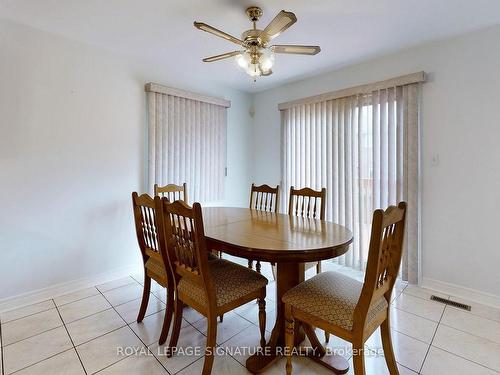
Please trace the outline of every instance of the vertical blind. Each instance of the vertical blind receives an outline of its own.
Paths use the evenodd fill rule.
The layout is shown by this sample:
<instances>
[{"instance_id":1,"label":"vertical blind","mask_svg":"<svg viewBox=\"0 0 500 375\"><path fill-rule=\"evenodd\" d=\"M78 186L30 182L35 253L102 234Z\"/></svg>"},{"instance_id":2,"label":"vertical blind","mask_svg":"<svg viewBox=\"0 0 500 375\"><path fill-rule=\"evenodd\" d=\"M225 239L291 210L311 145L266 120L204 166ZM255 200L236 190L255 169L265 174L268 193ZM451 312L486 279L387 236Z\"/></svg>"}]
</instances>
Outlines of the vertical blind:
<instances>
[{"instance_id":1,"label":"vertical blind","mask_svg":"<svg viewBox=\"0 0 500 375\"><path fill-rule=\"evenodd\" d=\"M403 200L408 202L404 257L401 270L403 279L416 283L418 276L418 102L420 83L390 87L344 97L293 104L281 109L282 125L282 164L283 204L287 201L290 185L296 188L309 187L318 190L325 187L327 191L326 219L346 226L353 231L354 242L349 252L338 258L338 262L347 266L363 270L366 266L370 238L373 209L384 208Z\"/></svg>"},{"instance_id":2,"label":"vertical blind","mask_svg":"<svg viewBox=\"0 0 500 375\"><path fill-rule=\"evenodd\" d=\"M172 183L180 185L186 181L188 188L190 201L208 202L222 199L224 195L224 182L226 163L226 146L227 112L230 102L220 99L207 97L154 84L146 85L148 108L148 150L149 154L148 177L148 187L151 192L155 183L163 186Z\"/></svg>"}]
</instances>

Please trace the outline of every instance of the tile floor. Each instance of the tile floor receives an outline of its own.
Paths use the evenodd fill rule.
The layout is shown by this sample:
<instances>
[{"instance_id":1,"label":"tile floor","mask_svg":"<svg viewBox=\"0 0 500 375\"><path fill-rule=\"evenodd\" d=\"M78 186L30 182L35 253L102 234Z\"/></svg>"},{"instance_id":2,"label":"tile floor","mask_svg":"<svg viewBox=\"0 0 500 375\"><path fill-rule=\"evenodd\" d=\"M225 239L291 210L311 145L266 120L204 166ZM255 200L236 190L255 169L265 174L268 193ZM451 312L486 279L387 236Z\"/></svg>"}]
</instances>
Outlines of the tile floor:
<instances>
[{"instance_id":1,"label":"tile floor","mask_svg":"<svg viewBox=\"0 0 500 375\"><path fill-rule=\"evenodd\" d=\"M203 317L191 309L186 309L179 343L179 352L171 358L166 358L163 347L158 347L157 341L164 314L164 290L156 284L153 288L146 317L140 325L134 321L140 304L142 287L140 275L125 278L72 293L16 310L0 313L0 375L91 374L113 375L120 374L200 374L202 367L206 325ZM394 348L401 375L418 374L476 374L489 375L500 374L500 310L472 303L472 312L466 312L428 300L432 291L399 283L396 288L391 308ZM244 366L247 354L243 348L256 346L259 340L257 304L251 303L225 315L223 324L219 324L218 345L231 354L216 356L212 374L248 374ZM388 374L384 358L376 353L381 346L378 330L367 342L366 368L368 374ZM294 374L331 374L325 369L305 358L293 358ZM268 287L267 324L268 336L274 319L275 282L271 282ZM340 339L332 337L328 346L350 360L350 344ZM362 280L362 274L330 263L324 263L324 268L330 268ZM280 360L267 370L264 374L284 374L284 360ZM263 273L272 281L269 267L263 263ZM318 337L323 338L323 333L318 331Z\"/></svg>"}]
</instances>

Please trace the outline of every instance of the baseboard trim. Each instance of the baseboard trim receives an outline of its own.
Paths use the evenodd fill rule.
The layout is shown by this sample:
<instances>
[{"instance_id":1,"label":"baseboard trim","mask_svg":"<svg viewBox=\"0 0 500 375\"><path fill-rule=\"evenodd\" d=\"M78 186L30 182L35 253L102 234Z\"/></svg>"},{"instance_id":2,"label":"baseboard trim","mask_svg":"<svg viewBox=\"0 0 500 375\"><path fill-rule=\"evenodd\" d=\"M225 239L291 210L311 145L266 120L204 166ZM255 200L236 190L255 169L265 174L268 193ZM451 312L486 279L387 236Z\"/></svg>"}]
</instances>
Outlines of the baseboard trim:
<instances>
[{"instance_id":1,"label":"baseboard trim","mask_svg":"<svg viewBox=\"0 0 500 375\"><path fill-rule=\"evenodd\" d=\"M14 296L0 299L0 312L4 312L10 310L37 303L69 293L94 286L134 274L142 272L140 267L133 265L123 267L111 270L107 272L66 282Z\"/></svg>"},{"instance_id":2,"label":"baseboard trim","mask_svg":"<svg viewBox=\"0 0 500 375\"><path fill-rule=\"evenodd\" d=\"M470 288L465 287L455 284L445 282L433 279L424 277L422 280L421 286L430 289L446 294L481 304L491 306L496 308L500 308L500 296L480 291Z\"/></svg>"}]
</instances>

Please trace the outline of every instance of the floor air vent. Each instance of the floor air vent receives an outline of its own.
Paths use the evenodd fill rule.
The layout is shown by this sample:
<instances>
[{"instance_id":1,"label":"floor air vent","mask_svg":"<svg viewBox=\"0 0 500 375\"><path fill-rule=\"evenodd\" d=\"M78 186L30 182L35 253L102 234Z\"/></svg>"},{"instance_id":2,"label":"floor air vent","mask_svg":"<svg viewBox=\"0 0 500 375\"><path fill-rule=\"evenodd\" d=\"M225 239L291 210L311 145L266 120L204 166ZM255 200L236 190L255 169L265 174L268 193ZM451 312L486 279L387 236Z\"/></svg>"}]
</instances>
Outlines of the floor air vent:
<instances>
[{"instance_id":1,"label":"floor air vent","mask_svg":"<svg viewBox=\"0 0 500 375\"><path fill-rule=\"evenodd\" d=\"M471 307L472 306L461 303L443 298L433 295L432 295L430 299L434 301L440 302L451 306L459 308L464 310L471 311Z\"/></svg>"}]
</instances>

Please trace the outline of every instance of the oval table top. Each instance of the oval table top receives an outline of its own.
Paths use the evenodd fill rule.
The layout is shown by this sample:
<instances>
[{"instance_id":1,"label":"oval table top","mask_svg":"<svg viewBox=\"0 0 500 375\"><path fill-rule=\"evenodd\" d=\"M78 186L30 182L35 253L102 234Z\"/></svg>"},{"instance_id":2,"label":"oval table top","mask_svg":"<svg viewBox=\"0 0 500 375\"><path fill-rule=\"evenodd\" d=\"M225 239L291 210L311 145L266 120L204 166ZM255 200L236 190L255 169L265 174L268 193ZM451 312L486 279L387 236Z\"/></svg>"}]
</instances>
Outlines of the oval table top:
<instances>
[{"instance_id":1,"label":"oval table top","mask_svg":"<svg viewBox=\"0 0 500 375\"><path fill-rule=\"evenodd\" d=\"M233 255L254 260L258 260L274 262L303 262L318 261L336 257L345 253L353 239L352 232L345 227L334 223L307 218L254 210L247 208L225 207L203 207L203 218L206 238L214 249L223 251Z\"/></svg>"}]
</instances>

